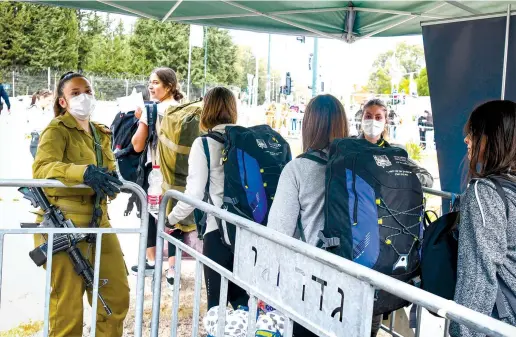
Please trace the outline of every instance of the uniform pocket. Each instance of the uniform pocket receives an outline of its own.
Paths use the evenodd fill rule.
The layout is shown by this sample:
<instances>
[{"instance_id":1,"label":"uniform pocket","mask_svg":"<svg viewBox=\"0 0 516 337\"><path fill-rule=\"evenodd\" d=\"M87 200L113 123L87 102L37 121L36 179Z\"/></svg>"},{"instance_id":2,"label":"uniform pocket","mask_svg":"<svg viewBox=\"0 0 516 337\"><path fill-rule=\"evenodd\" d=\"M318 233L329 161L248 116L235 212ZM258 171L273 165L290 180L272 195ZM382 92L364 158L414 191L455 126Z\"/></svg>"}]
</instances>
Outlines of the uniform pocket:
<instances>
[{"instance_id":1,"label":"uniform pocket","mask_svg":"<svg viewBox=\"0 0 516 337\"><path fill-rule=\"evenodd\" d=\"M95 157L92 149L87 148L83 145L77 145L70 142L67 147L65 155L69 162L80 165L90 164L95 163Z\"/></svg>"}]
</instances>

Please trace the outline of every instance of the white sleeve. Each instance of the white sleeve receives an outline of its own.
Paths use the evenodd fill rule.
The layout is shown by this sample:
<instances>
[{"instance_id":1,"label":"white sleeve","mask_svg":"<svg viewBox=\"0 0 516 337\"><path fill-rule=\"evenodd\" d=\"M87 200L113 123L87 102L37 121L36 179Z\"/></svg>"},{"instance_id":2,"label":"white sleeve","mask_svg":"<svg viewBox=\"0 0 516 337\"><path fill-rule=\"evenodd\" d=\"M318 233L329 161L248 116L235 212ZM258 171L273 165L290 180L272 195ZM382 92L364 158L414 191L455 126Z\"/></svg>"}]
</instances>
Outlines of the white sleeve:
<instances>
[{"instance_id":1,"label":"white sleeve","mask_svg":"<svg viewBox=\"0 0 516 337\"><path fill-rule=\"evenodd\" d=\"M204 151L201 137L199 137L193 142L188 161L189 166L185 194L194 198L201 200L203 199L208 177L208 171L207 160ZM169 223L173 225L182 220L192 213L195 207L183 202L179 201L168 216Z\"/></svg>"}]
</instances>

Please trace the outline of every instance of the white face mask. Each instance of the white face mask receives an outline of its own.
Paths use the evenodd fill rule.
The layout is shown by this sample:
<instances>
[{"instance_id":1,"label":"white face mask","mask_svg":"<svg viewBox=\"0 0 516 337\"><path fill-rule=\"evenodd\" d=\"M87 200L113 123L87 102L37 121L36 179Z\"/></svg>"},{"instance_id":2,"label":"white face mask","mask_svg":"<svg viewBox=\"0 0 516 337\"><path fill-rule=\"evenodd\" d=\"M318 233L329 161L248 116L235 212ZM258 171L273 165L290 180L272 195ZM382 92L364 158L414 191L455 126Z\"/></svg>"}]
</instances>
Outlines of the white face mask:
<instances>
[{"instance_id":1,"label":"white face mask","mask_svg":"<svg viewBox=\"0 0 516 337\"><path fill-rule=\"evenodd\" d=\"M362 128L365 134L370 137L377 137L381 135L385 128L385 122L376 121L372 119L366 119L368 120L364 120L362 124Z\"/></svg>"},{"instance_id":2,"label":"white face mask","mask_svg":"<svg viewBox=\"0 0 516 337\"><path fill-rule=\"evenodd\" d=\"M83 121L88 120L96 105L96 101L93 95L85 94L81 94L74 97L69 100L68 105L68 110L70 114L79 120Z\"/></svg>"}]
</instances>

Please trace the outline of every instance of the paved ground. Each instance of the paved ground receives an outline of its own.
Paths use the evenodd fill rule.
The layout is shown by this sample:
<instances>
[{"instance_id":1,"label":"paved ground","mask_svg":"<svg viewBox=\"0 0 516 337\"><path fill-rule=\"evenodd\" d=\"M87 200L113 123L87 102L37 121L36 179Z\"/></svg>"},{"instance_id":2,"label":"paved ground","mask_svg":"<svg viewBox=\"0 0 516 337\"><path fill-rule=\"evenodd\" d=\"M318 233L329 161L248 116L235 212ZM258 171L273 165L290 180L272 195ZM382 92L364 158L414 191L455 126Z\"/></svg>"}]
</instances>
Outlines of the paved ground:
<instances>
[{"instance_id":1,"label":"paved ground","mask_svg":"<svg viewBox=\"0 0 516 337\"><path fill-rule=\"evenodd\" d=\"M42 268L37 268L27 256L33 245L32 237L25 235L7 235L5 240L0 315L0 337L11 336L29 336L40 328L43 313L45 274ZM24 111L19 101L15 103L12 116L0 115L0 178L31 178L32 157L29 152L29 140L24 136L31 131L31 124L26 122L26 115L15 111ZM20 222L29 222L34 220L34 216L29 212L33 209L27 201L22 200L15 188L0 188L0 228L18 228ZM191 330L191 319L193 303L193 290L194 266L192 262L186 262L183 268L181 298L180 323L178 336L188 336ZM126 204L127 196L122 195L110 205L109 212L113 227L126 228L139 226L139 220L133 215L126 217L122 215ZM138 235L121 235L120 239L128 268L137 261ZM160 335L168 335L171 313L171 293L164 287L161 309ZM423 336L438 336L442 322L426 314L423 324ZM150 325L151 291L151 281L147 278L144 317L144 330L147 337ZM132 292L131 310L126 321L126 336L133 336L132 329L134 318L134 299L135 277L131 276L130 281ZM95 113L95 119L109 125L113 117L113 104L103 105L104 111L112 111L108 113ZM423 159L423 164L428 167L433 174L437 177L437 166L434 154L430 153ZM295 156L302 150L299 138L289 138ZM89 335L89 310L85 316L85 335ZM17 334L12 329L17 328L24 333ZM205 312L205 301L203 292L203 312ZM400 332L404 328L399 326Z\"/></svg>"}]
</instances>

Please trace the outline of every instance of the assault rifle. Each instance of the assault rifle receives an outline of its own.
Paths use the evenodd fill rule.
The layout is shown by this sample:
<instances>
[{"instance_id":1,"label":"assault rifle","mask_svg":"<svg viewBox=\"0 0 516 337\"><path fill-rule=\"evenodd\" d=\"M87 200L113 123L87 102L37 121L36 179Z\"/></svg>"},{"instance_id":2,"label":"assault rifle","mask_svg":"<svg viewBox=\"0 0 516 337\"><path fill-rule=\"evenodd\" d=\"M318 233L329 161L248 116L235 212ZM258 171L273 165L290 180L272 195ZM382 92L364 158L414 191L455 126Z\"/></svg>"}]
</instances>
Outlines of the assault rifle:
<instances>
[{"instance_id":1,"label":"assault rifle","mask_svg":"<svg viewBox=\"0 0 516 337\"><path fill-rule=\"evenodd\" d=\"M64 251L68 254L77 274L82 277L87 289L92 289L94 281L94 271L89 261L85 259L80 250L78 249L77 244L88 239L90 235L79 233L62 233L58 234L54 234L54 241L52 255ZM26 223L21 224L21 228L76 228L72 221L65 218L60 209L50 203L46 197L42 189L37 187L22 187L17 190L22 193L26 199L30 200L33 207L39 207L44 211L43 220L40 224ZM45 242L31 251L29 255L37 266L41 266L46 263L48 254L48 244ZM109 316L112 312L99 292L98 297Z\"/></svg>"}]
</instances>

